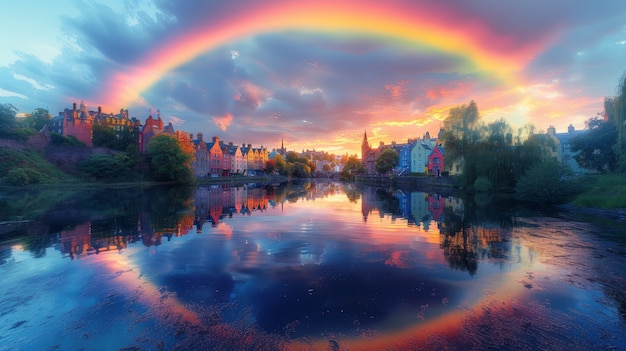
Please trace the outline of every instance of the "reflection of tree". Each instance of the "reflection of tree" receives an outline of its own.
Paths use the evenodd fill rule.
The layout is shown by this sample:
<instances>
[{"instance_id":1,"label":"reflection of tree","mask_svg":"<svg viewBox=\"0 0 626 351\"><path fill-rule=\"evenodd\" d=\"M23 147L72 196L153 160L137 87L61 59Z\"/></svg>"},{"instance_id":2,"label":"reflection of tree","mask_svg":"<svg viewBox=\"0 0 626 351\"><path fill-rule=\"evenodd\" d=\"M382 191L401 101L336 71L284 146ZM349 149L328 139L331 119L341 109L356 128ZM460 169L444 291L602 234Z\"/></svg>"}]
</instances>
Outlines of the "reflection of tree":
<instances>
[{"instance_id":1,"label":"reflection of tree","mask_svg":"<svg viewBox=\"0 0 626 351\"><path fill-rule=\"evenodd\" d=\"M351 203L355 203L361 198L362 190L353 183L347 183L343 186L343 190L347 197Z\"/></svg>"},{"instance_id":2,"label":"reflection of tree","mask_svg":"<svg viewBox=\"0 0 626 351\"><path fill-rule=\"evenodd\" d=\"M151 189L147 195L145 200L147 204L146 208L148 213L150 228L155 235L162 236L165 234L171 234L178 235L185 234L193 223L193 201L192 197L194 188L187 186L179 186L175 187L156 187ZM142 235L150 235L150 232L143 231Z\"/></svg>"},{"instance_id":3,"label":"reflection of tree","mask_svg":"<svg viewBox=\"0 0 626 351\"><path fill-rule=\"evenodd\" d=\"M442 231L441 247L444 251L444 255L449 262L451 268L467 271L472 275L476 273L478 266L477 257L474 248L476 242L473 232L463 216L456 214L451 207L444 207L444 219L441 227Z\"/></svg>"},{"instance_id":4,"label":"reflection of tree","mask_svg":"<svg viewBox=\"0 0 626 351\"><path fill-rule=\"evenodd\" d=\"M455 205L451 202L447 202L444 211L444 218L441 227L441 246L452 268L466 270L473 275L478 267L478 260L487 259L506 259L507 243L503 238L504 234L512 225L512 218L506 210L512 205L503 201L497 201L487 198L481 198L476 201L471 197L462 202L462 206Z\"/></svg>"},{"instance_id":5,"label":"reflection of tree","mask_svg":"<svg viewBox=\"0 0 626 351\"><path fill-rule=\"evenodd\" d=\"M407 193L400 191L393 193L384 189L379 189L371 187L358 188L362 196L362 211L365 222L373 210L377 210L381 216L389 215L405 218L410 225L420 222L426 232L430 230L432 223L436 223L440 233L440 246L452 268L475 274L478 268L478 261L485 259L504 259L508 250L507 243L503 239L503 232L512 226L512 218L506 211L512 204L501 201L493 201L488 197L479 198L477 202L472 198L462 198L451 196L446 197L433 193L415 192Z\"/></svg>"}]
</instances>

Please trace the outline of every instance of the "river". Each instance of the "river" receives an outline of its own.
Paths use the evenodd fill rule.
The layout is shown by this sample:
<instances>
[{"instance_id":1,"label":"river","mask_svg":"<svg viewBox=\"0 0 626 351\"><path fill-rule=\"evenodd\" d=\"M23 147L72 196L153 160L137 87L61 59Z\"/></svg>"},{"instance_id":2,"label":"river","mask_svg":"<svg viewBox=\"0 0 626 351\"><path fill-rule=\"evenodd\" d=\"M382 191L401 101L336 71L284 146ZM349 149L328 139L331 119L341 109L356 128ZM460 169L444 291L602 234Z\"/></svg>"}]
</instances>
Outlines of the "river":
<instances>
[{"instance_id":1,"label":"river","mask_svg":"<svg viewBox=\"0 0 626 351\"><path fill-rule=\"evenodd\" d=\"M0 350L472 350L611 350L626 349L626 230L623 222L582 217L578 213L558 208L540 208L490 196L469 197L442 191L421 192L383 189L324 181L296 183L278 187L213 185L194 188L35 189L1 194L0 205Z\"/></svg>"}]
</instances>

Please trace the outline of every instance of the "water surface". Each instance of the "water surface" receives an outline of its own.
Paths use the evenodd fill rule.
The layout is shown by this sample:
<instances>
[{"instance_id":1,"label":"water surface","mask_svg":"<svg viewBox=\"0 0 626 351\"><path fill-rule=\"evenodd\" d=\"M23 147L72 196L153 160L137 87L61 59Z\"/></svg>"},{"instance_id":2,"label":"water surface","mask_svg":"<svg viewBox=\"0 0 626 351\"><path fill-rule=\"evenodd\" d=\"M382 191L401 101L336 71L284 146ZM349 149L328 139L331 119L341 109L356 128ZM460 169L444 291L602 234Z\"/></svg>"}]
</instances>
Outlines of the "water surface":
<instances>
[{"instance_id":1,"label":"water surface","mask_svg":"<svg viewBox=\"0 0 626 351\"><path fill-rule=\"evenodd\" d=\"M626 251L623 242L603 239L612 229L575 220L570 214L557 211L540 211L507 201L458 197L448 193L393 191L318 181L271 189L257 186L94 190L86 192L8 194L1 197L0 292L0 350L231 349L267 350L284 349L300 350L527 349L622 349L626 347Z\"/></svg>"}]
</instances>

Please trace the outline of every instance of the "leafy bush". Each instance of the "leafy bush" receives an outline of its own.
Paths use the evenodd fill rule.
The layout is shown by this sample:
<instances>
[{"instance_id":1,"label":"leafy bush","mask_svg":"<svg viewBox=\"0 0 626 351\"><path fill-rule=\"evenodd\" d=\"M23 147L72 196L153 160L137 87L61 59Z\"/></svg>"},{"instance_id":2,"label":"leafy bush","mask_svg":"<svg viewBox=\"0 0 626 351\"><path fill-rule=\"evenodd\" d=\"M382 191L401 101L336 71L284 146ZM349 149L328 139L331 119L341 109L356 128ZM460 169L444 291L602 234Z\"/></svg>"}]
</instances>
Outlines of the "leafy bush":
<instances>
[{"instance_id":1,"label":"leafy bush","mask_svg":"<svg viewBox=\"0 0 626 351\"><path fill-rule=\"evenodd\" d=\"M553 203L565 202L572 195L577 192L578 186L569 176L570 171L561 165L555 160L548 160L550 161L541 162L530 168L518 181L515 189L519 198L526 200Z\"/></svg>"},{"instance_id":2,"label":"leafy bush","mask_svg":"<svg viewBox=\"0 0 626 351\"><path fill-rule=\"evenodd\" d=\"M64 136L60 134L56 133L50 133L51 139L51 143L52 145L61 146L85 146L85 144L73 136Z\"/></svg>"},{"instance_id":3,"label":"leafy bush","mask_svg":"<svg viewBox=\"0 0 626 351\"><path fill-rule=\"evenodd\" d=\"M476 179L474 183L474 190L477 192L487 192L491 190L492 190L493 186L490 180L485 177L481 176Z\"/></svg>"},{"instance_id":4,"label":"leafy bush","mask_svg":"<svg viewBox=\"0 0 626 351\"><path fill-rule=\"evenodd\" d=\"M123 177L130 170L122 155L121 157L106 155L93 155L83 161L78 165L78 169L82 174L91 179L99 181L112 181Z\"/></svg>"},{"instance_id":5,"label":"leafy bush","mask_svg":"<svg viewBox=\"0 0 626 351\"><path fill-rule=\"evenodd\" d=\"M24 169L20 168L14 168L8 172L4 180L7 184L18 186L22 186L30 184L29 183L29 178L27 173Z\"/></svg>"}]
</instances>

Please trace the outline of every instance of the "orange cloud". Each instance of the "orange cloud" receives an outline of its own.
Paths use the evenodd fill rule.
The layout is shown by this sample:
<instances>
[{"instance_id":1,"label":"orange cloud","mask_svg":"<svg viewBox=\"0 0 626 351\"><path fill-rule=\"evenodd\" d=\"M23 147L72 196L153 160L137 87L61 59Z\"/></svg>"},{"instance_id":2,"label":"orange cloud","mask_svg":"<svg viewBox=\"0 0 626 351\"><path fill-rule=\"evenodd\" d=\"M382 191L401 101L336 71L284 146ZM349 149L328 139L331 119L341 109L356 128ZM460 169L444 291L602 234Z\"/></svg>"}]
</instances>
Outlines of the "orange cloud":
<instances>
[{"instance_id":1,"label":"orange cloud","mask_svg":"<svg viewBox=\"0 0 626 351\"><path fill-rule=\"evenodd\" d=\"M222 131L226 131L226 130L230 125L232 122L233 118L231 114L229 113L222 117L214 117L213 120L214 124L219 127Z\"/></svg>"}]
</instances>

